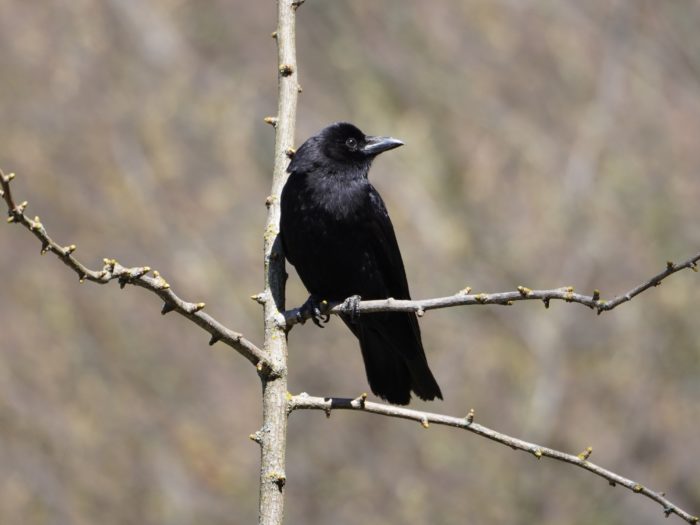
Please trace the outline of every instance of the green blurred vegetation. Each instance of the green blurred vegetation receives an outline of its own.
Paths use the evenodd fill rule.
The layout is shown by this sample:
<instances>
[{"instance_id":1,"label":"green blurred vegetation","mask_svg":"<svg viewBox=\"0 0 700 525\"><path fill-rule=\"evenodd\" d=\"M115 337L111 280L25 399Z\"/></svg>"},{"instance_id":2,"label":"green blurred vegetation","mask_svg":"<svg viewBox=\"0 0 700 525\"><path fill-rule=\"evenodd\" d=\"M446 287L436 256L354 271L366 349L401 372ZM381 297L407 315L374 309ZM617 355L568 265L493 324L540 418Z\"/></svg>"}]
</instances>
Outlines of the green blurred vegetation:
<instances>
[{"instance_id":1,"label":"green blurred vegetation","mask_svg":"<svg viewBox=\"0 0 700 525\"><path fill-rule=\"evenodd\" d=\"M616 1L475 0L435 2L355 0L351 2L307 2L298 13L298 47L301 83L298 142L331 121L349 119L369 133L399 136L407 146L380 158L371 173L392 214L415 298L447 295L470 284L478 292L567 285L608 296L627 290L700 246L700 147L700 10L694 2ZM216 317L261 343L261 315L248 296L261 290L262 233L272 160L273 132L261 119L276 110L275 2L139 0L1 0L0 5L0 167L18 174L13 190L59 242L78 244L77 256L93 268L105 257L156 267L185 299L205 302ZM52 256L39 257L39 244L26 232L6 225L0 233L0 524L242 524L256 521L259 451L247 436L260 426L259 380L248 363L219 344L209 349L205 333L177 316L160 317L158 301L142 290L82 284ZM592 460L662 491L691 512L700 513L700 325L697 313L700 279L689 271L600 318L583 307L558 303L452 309L429 313L422 321L426 349L447 400L418 406L457 415L475 407L477 420L496 429L574 453L593 445ZM357 414L295 413L289 423L287 524L520 524L659 523L663 514L657 505L571 467L517 453L462 432ZM367 389L357 343L335 319L322 332L307 324L290 334L290 389L352 397ZM288 293L290 305L301 304L306 295L292 271Z\"/></svg>"}]
</instances>

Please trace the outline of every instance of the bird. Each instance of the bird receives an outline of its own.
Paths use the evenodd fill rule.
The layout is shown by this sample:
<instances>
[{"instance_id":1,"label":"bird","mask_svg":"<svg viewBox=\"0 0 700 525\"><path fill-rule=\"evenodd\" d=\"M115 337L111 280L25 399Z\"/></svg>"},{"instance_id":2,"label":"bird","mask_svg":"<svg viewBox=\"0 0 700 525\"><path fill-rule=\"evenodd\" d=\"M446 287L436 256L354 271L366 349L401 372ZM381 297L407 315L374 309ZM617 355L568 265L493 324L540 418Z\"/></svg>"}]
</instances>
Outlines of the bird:
<instances>
[{"instance_id":1,"label":"bird","mask_svg":"<svg viewBox=\"0 0 700 525\"><path fill-rule=\"evenodd\" d=\"M410 402L412 392L424 400L442 399L442 393L428 365L416 314L412 312L383 312L358 314L356 308L360 299L411 299L402 257L392 223L383 200L367 177L373 161L379 154L403 145L402 141L391 137L369 136L349 122L337 122L329 125L307 140L294 152L287 169L288 177L281 193L280 236L285 257L294 267L310 295L300 310L310 313L313 321L320 326L322 301L337 302L348 300L355 308L352 314L342 313L340 317L359 341L368 383L373 393L392 404L405 405Z\"/></svg>"}]
</instances>

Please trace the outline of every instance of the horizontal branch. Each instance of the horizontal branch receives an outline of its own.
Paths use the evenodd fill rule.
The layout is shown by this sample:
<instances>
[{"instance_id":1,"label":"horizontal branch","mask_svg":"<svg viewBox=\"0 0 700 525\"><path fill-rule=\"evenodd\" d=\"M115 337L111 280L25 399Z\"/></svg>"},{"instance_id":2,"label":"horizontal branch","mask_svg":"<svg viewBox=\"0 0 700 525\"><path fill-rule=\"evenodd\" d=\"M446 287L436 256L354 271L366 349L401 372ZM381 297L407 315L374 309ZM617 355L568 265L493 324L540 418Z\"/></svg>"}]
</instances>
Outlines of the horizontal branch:
<instances>
[{"instance_id":1,"label":"horizontal branch","mask_svg":"<svg viewBox=\"0 0 700 525\"><path fill-rule=\"evenodd\" d=\"M468 287L451 296L420 300L399 300L391 298L386 299L361 301L357 306L348 300L338 303L324 303L328 309L323 314L358 313L368 313L394 311L414 312L420 317L428 310L459 306L482 305L511 305L518 301L541 300L547 309L551 300L561 300L566 302L582 304L594 310L599 314L609 311L626 302L650 288L660 285L663 280L676 272L686 269L697 271L700 252L680 263L667 262L665 269L629 291L610 300L601 299L599 290L595 290L592 295L584 295L575 292L572 286L541 290L533 290L523 286L518 286L516 291L472 294ZM288 326L306 321L310 316L310 309L295 308L284 312L286 322Z\"/></svg>"},{"instance_id":2,"label":"horizontal branch","mask_svg":"<svg viewBox=\"0 0 700 525\"><path fill-rule=\"evenodd\" d=\"M537 459L547 457L577 466L593 473L607 480L612 486L621 485L635 493L643 495L661 505L665 516L676 514L689 523L698 524L699 518L690 514L667 499L663 492L656 492L638 483L588 461L593 449L589 447L577 455L570 454L528 442L496 431L474 422L474 413L472 409L466 417L457 417L420 411L407 408L366 401L366 394L356 399L313 397L303 393L292 397L289 403L289 411L304 409L324 411L329 418L332 410L342 409L359 411L415 421L427 429L431 423L459 428L489 439L512 448L530 453Z\"/></svg>"},{"instance_id":3,"label":"horizontal branch","mask_svg":"<svg viewBox=\"0 0 700 525\"><path fill-rule=\"evenodd\" d=\"M15 174L5 175L0 169L0 196L4 199L8 209L8 222L19 224L25 227L41 241L41 254L51 252L78 275L80 282L89 281L104 285L116 279L122 288L127 284L141 287L154 293L164 302L162 314L174 311L187 318L211 334L210 344L221 341L240 353L259 369L270 368L265 352L239 333L229 329L202 310L206 304L184 301L171 290L170 286L157 271L151 271L149 266L128 268L121 265L114 259L104 259L104 267L100 270L90 270L72 255L76 249L76 245L62 246L56 243L49 235L38 217L31 219L26 216L24 212L28 205L26 201L19 204L15 203L9 186Z\"/></svg>"}]
</instances>

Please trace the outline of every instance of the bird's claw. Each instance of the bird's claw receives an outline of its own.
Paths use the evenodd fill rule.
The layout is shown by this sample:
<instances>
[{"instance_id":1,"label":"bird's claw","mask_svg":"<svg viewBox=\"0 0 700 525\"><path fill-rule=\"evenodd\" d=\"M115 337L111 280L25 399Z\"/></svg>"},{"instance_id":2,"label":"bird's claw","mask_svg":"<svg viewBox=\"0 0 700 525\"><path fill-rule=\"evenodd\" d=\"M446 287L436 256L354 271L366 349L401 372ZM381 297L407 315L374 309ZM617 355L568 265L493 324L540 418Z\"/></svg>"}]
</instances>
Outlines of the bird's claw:
<instances>
[{"instance_id":1,"label":"bird's claw","mask_svg":"<svg viewBox=\"0 0 700 525\"><path fill-rule=\"evenodd\" d=\"M330 319L330 313L328 313L329 305L325 299L320 301L315 296L311 295L307 300L300 308L297 314L297 320L303 324L306 319L311 319L314 324L321 328L325 328L320 322L328 323Z\"/></svg>"},{"instance_id":2,"label":"bird's claw","mask_svg":"<svg viewBox=\"0 0 700 525\"><path fill-rule=\"evenodd\" d=\"M360 315L359 309L359 305L361 301L361 295L354 295L347 298L343 301L342 306L343 310L349 310L350 318L350 322L356 322Z\"/></svg>"}]
</instances>

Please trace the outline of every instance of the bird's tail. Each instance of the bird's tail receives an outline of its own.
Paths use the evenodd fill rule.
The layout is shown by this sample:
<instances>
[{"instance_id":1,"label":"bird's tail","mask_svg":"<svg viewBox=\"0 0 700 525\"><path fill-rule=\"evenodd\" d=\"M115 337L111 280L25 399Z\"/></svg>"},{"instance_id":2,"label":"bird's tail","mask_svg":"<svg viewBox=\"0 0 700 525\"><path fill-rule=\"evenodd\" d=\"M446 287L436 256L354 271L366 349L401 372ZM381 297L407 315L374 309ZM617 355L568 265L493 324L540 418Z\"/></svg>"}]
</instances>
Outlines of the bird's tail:
<instances>
[{"instance_id":1,"label":"bird's tail","mask_svg":"<svg viewBox=\"0 0 700 525\"><path fill-rule=\"evenodd\" d=\"M373 393L393 404L405 405L409 403L412 391L420 398L424 400L442 399L442 393L428 365L422 345L420 333L415 315L411 313L364 314L354 322L344 315L343 319L359 340L369 384Z\"/></svg>"}]
</instances>

